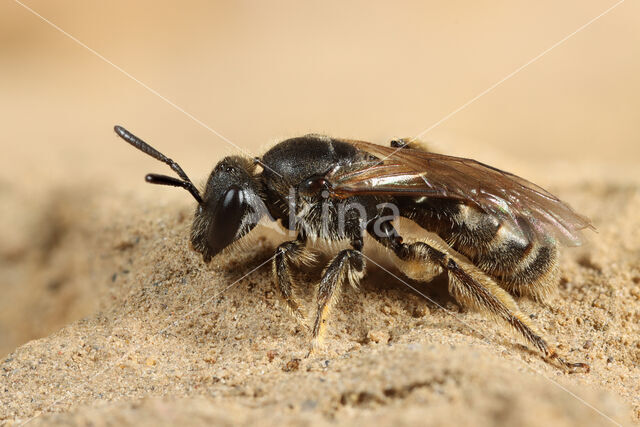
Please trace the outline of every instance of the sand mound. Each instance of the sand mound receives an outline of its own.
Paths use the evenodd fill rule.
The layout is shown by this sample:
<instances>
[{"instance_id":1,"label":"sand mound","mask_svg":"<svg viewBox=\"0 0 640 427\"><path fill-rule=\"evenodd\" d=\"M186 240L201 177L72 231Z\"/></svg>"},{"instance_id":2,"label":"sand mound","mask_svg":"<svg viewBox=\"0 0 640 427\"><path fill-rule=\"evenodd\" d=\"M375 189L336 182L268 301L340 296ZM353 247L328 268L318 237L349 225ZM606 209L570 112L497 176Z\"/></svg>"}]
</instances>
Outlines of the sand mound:
<instances>
[{"instance_id":1,"label":"sand mound","mask_svg":"<svg viewBox=\"0 0 640 427\"><path fill-rule=\"evenodd\" d=\"M162 203L124 193L113 195L61 191L40 202L46 208L34 210L5 247L1 260L10 280L11 299L2 299L3 324L10 321L23 327L3 336L4 349L17 339L58 329L77 313L89 314L46 337L31 341L7 355L2 362L2 404L0 420L57 423L129 424L239 422L246 424L268 420L268 424L295 423L348 423L355 420L449 423L473 425L511 424L608 425L607 416L624 423L639 417L640 310L639 187L632 185L567 184L553 189L589 215L600 228L586 247L565 251L559 293L546 306L525 300L519 301L525 313L532 313L545 335L573 360L589 362L592 373L567 375L551 367L502 328L474 312L449 313L438 306L460 311L448 296L442 280L429 284L412 283L435 300L435 304L413 293L386 272L372 266L360 292L347 288L333 314L325 352L306 359L309 335L289 317L273 291L269 260L277 242L271 237L258 237L252 246L205 267L187 243L191 212L187 204ZM310 298L315 275L308 273L309 286L299 291Z\"/></svg>"}]
</instances>

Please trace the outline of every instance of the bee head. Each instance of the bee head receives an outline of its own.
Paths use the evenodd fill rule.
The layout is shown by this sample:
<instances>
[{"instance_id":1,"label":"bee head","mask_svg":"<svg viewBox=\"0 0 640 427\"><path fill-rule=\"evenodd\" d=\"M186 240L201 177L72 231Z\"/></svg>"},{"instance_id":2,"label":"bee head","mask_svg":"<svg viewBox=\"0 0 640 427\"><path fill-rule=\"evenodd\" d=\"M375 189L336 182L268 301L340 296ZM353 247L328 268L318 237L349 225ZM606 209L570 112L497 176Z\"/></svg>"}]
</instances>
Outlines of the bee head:
<instances>
[{"instance_id":1,"label":"bee head","mask_svg":"<svg viewBox=\"0 0 640 427\"><path fill-rule=\"evenodd\" d=\"M191 242L194 249L202 254L204 261L208 262L211 258L252 230L263 215L265 207L260 195L260 185L255 176L255 166L251 160L237 156L231 156L225 158L217 164L211 173L206 184L202 202L196 209L191 234Z\"/></svg>"},{"instance_id":2,"label":"bee head","mask_svg":"<svg viewBox=\"0 0 640 427\"><path fill-rule=\"evenodd\" d=\"M114 130L124 140L138 149L171 167L181 179L159 174L147 174L144 180L153 184L173 186L186 189L198 203L195 214L191 232L191 244L196 251L202 254L204 261L208 262L217 254L250 231L259 221L266 209L260 197L260 185L255 176L255 164L250 160L236 156L227 157L216 165L207 182L203 196L198 190L179 165L122 127L116 125Z\"/></svg>"}]
</instances>

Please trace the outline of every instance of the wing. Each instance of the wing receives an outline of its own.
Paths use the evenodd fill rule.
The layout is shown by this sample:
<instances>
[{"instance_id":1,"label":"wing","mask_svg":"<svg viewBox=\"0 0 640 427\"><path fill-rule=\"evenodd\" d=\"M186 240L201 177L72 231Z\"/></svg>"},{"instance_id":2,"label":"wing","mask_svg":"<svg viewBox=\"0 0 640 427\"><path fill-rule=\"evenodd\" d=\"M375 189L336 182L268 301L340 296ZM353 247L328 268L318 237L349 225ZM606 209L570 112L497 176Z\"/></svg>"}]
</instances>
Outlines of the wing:
<instances>
[{"instance_id":1,"label":"wing","mask_svg":"<svg viewBox=\"0 0 640 427\"><path fill-rule=\"evenodd\" d=\"M520 177L474 160L444 155L406 148L398 149L360 141L342 140L371 155L361 162L349 168L339 167L329 172L326 178L332 185L332 196L340 198L363 194L418 197L422 196L455 199L468 204L473 204L481 210L500 219L524 234L534 233L538 239L552 236L567 245L573 246L581 244L581 229L594 228L589 219L576 213L570 206L542 188Z\"/></svg>"}]
</instances>

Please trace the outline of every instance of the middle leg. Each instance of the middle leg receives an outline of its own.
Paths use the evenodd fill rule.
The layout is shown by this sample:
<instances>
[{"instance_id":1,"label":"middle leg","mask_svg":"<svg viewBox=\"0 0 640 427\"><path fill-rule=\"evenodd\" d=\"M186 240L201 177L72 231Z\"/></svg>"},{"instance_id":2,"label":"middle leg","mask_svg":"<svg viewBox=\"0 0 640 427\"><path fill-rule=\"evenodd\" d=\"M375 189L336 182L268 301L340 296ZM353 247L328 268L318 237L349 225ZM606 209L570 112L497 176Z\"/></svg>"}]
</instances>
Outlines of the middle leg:
<instances>
[{"instance_id":1,"label":"middle leg","mask_svg":"<svg viewBox=\"0 0 640 427\"><path fill-rule=\"evenodd\" d=\"M316 308L316 314L312 332L313 337L312 350L316 349L322 344L324 333L326 329L326 324L330 309L335 302L344 283L347 282L354 287L357 287L361 278L363 277L365 268L365 261L361 252L363 244L361 236L359 239L352 243L353 249L346 249L339 252L332 260L324 271L318 290Z\"/></svg>"}]
</instances>

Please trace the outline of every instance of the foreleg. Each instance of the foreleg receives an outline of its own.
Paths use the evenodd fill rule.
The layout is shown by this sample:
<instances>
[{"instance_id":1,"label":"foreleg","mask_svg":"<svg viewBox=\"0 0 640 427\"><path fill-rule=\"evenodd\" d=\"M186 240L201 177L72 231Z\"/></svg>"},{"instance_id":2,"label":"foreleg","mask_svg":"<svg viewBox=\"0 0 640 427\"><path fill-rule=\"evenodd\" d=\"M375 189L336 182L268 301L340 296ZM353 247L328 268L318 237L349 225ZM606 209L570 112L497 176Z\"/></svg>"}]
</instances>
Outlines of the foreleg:
<instances>
[{"instance_id":1,"label":"foreleg","mask_svg":"<svg viewBox=\"0 0 640 427\"><path fill-rule=\"evenodd\" d=\"M305 324L305 318L300 305L293 294L294 282L292 266L312 261L312 257L305 245L305 238L300 234L296 240L285 242L278 246L275 257L273 261L273 273L280 295L291 313L300 323Z\"/></svg>"}]
</instances>

